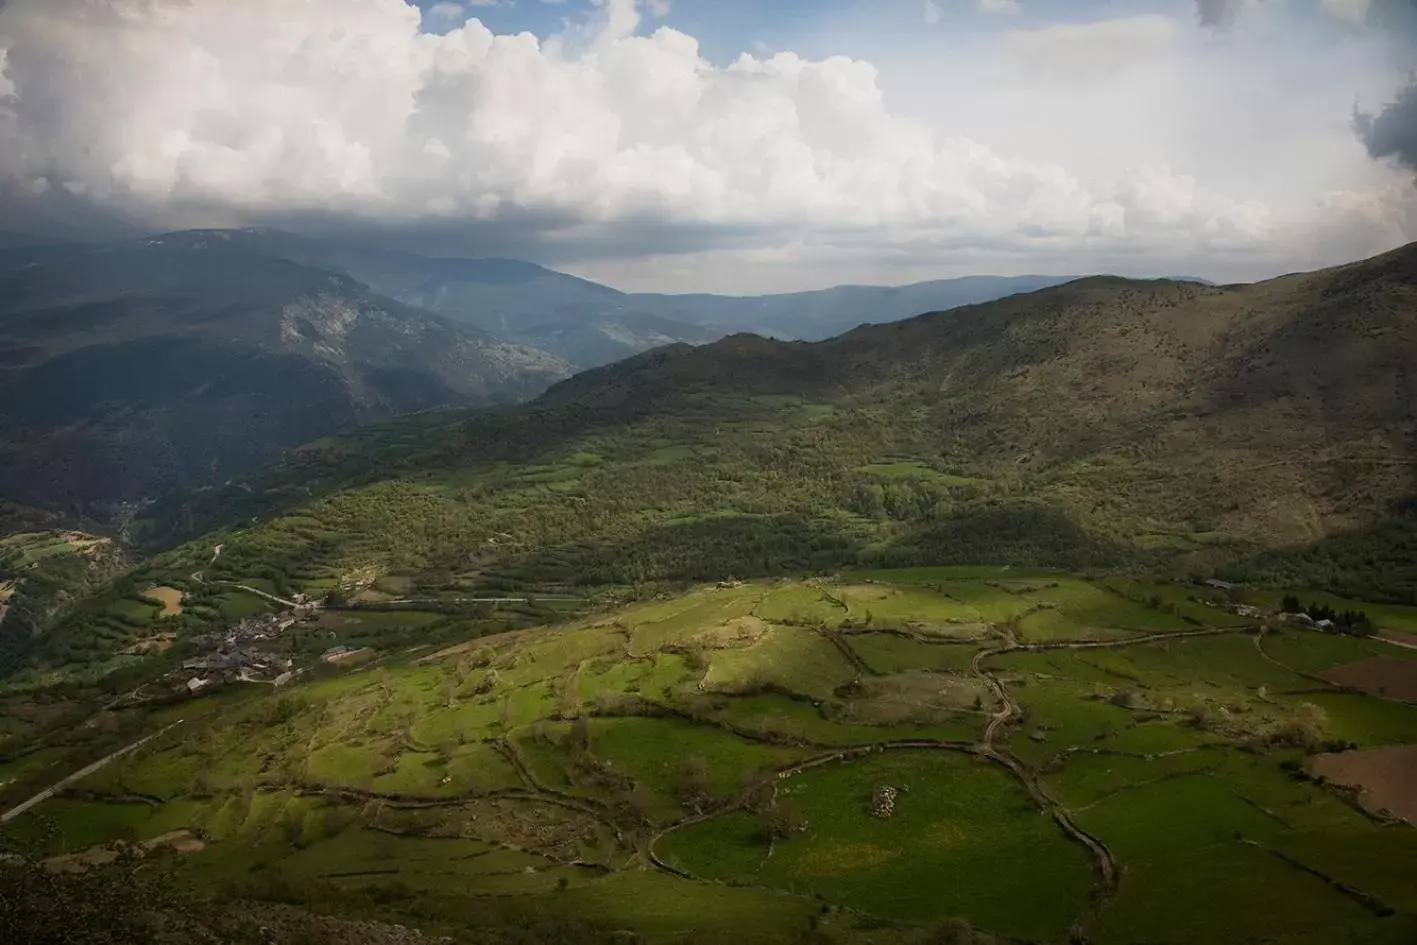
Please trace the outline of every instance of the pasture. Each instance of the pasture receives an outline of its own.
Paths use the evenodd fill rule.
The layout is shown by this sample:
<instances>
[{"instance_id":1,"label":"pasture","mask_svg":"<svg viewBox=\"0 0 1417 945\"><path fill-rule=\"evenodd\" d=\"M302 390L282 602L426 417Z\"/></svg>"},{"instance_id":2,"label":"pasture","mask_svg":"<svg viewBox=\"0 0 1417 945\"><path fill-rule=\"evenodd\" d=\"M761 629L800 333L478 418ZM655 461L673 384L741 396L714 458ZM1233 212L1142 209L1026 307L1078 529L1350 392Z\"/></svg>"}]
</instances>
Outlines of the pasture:
<instances>
[{"instance_id":1,"label":"pasture","mask_svg":"<svg viewBox=\"0 0 1417 945\"><path fill-rule=\"evenodd\" d=\"M847 943L913 942L955 918L1006 941L1116 943L1396 941L1417 922L1417 894L1401 881L1417 870L1417 830L1378 820L1408 812L1387 790L1406 777L1417 736L1417 706L1400 701L1411 653L1379 641L1257 626L1198 589L1145 580L951 567L709 587L607 610L566 623L456 640L461 623L432 614L345 614L335 633L373 649L365 667L333 668L279 691L246 689L128 715L115 744L184 717L184 725L84 780L81 793L50 800L2 829L56 856L186 830L203 841L181 856L182 871L201 887L259 896L268 876L288 889L378 895L421 916L455 918L493 901L508 909L551 910L632 930L650 945L678 945L691 931L756 943L796 943L814 929ZM68 736L0 762L0 784L39 784L80 767L82 740ZM133 600L157 621L161 599ZM222 604L242 610L241 592L221 592ZM585 456L565 468L594 469Z\"/></svg>"}]
</instances>

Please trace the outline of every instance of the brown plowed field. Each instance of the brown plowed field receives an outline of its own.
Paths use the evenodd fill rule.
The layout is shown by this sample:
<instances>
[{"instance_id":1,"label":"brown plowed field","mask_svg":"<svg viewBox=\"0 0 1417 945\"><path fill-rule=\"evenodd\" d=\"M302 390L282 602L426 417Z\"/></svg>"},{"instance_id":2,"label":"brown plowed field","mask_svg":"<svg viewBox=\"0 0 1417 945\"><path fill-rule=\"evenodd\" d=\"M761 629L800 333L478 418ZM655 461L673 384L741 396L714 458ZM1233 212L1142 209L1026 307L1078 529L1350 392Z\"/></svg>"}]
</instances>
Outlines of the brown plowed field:
<instances>
[{"instance_id":1,"label":"brown plowed field","mask_svg":"<svg viewBox=\"0 0 1417 945\"><path fill-rule=\"evenodd\" d=\"M1397 700L1417 703L1417 661L1383 657L1376 657L1370 659L1329 669L1320 674L1326 680L1343 685L1350 686L1371 694Z\"/></svg>"},{"instance_id":2,"label":"brown plowed field","mask_svg":"<svg viewBox=\"0 0 1417 945\"><path fill-rule=\"evenodd\" d=\"M1336 783L1360 787L1362 791L1360 799L1365 808L1374 811L1385 809L1412 823L1417 824L1417 753L1417 746L1407 745L1321 755L1311 762L1311 772Z\"/></svg>"}]
</instances>

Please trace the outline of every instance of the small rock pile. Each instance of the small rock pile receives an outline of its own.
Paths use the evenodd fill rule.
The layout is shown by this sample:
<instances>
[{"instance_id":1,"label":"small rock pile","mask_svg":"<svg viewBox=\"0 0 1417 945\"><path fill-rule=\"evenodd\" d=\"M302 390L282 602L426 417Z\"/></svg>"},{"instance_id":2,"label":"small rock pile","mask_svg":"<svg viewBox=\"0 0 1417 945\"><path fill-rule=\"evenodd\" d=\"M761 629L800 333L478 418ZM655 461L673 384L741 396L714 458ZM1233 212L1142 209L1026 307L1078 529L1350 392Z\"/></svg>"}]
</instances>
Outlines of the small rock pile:
<instances>
[{"instance_id":1,"label":"small rock pile","mask_svg":"<svg viewBox=\"0 0 1417 945\"><path fill-rule=\"evenodd\" d=\"M872 816L882 820L891 818L895 810L895 803L899 792L895 787L887 785L879 787L874 791L870 811Z\"/></svg>"}]
</instances>

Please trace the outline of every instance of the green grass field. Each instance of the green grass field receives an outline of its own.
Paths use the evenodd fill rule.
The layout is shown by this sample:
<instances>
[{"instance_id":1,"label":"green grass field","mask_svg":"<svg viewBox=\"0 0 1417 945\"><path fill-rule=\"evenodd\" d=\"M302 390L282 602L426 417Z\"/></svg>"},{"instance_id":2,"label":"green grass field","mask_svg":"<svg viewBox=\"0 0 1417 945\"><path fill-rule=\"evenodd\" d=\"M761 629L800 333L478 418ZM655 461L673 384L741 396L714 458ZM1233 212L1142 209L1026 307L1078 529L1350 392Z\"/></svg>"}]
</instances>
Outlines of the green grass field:
<instances>
[{"instance_id":1,"label":"green grass field","mask_svg":"<svg viewBox=\"0 0 1417 945\"><path fill-rule=\"evenodd\" d=\"M1063 935L1075 915L1084 909L1091 878L1086 853L1070 845L1048 818L1032 807L1025 793L1003 772L952 753L903 752L868 761L842 764L800 775L778 788L779 803L797 804L806 822L806 833L777 844L770 859L751 818L743 817L691 827L672 834L666 846L674 862L698 874L725 881L754 876L759 883L826 898L888 918L927 921L961 915L981 927L1021 937L1055 939ZM886 784L901 790L893 817L880 821L868 812L874 789ZM1029 909L1019 910L1017 902L1027 899Z\"/></svg>"},{"instance_id":2,"label":"green grass field","mask_svg":"<svg viewBox=\"0 0 1417 945\"><path fill-rule=\"evenodd\" d=\"M846 641L853 651L876 673L885 674L915 669L928 669L961 673L967 672L978 646L947 642L928 642L885 633L850 634Z\"/></svg>"},{"instance_id":3,"label":"green grass field","mask_svg":"<svg viewBox=\"0 0 1417 945\"><path fill-rule=\"evenodd\" d=\"M1381 655L1412 660L1392 645L1289 628L1258 635L1193 588L1146 580L952 567L710 587L583 616L567 624L471 640L445 654L412 643L427 628L443 646L460 625L433 614L365 614L338 629L341 639L359 634L377 655L365 669L330 670L274 693L252 687L126 715L121 733L61 732L0 763L0 796L15 800L102 753L181 718L183 726L87 778L83 795L50 800L2 829L4 837L42 842L47 856L179 830L199 831L206 848L183 857L183 873L200 888L257 896L270 876L285 889L396 896L402 912L453 921L490 903L632 928L648 945L679 945L694 935L793 945L813 930L849 945L917 942L944 920L961 919L1008 942L1065 943L1076 928L1098 944L1397 942L1417 921L1417 830L1375 823L1342 791L1303 776L1307 756L1337 747L1417 744L1417 706L1338 689L1315 674ZM1122 876L1114 895L1101 896L1099 861L1054 818L1063 814L1113 854ZM886 785L898 790L889 818L871 815L872 794ZM1022 714L991 726L1001 708L996 683ZM1209 626L1219 633L1136 643L1139 634L1185 634ZM693 879L654 869L649 849ZM778 777L804 760L817 766Z\"/></svg>"},{"instance_id":4,"label":"green grass field","mask_svg":"<svg viewBox=\"0 0 1417 945\"><path fill-rule=\"evenodd\" d=\"M787 626L771 626L759 642L748 648L715 652L712 656L706 681L708 687L730 691L739 688L749 688L758 683L776 684L792 692L819 699L829 698L837 687L851 680L854 674L852 667L831 642L813 631Z\"/></svg>"}]
</instances>

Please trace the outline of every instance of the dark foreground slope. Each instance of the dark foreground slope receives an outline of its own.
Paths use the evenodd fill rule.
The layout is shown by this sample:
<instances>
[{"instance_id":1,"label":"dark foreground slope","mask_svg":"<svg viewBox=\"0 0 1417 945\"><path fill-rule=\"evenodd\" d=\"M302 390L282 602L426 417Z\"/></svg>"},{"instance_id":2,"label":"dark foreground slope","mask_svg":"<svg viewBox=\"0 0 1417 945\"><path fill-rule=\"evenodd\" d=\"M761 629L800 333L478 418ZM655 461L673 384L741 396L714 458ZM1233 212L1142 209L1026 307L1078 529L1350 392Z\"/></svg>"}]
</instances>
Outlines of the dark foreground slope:
<instances>
[{"instance_id":1,"label":"dark foreground slope","mask_svg":"<svg viewBox=\"0 0 1417 945\"><path fill-rule=\"evenodd\" d=\"M959 560L1089 565L1135 561L1182 567L1234 564L1266 549L1300 547L1399 521L1412 494L1417 348L1417 249L1410 247L1360 264L1241 288L1096 278L980 306L857 330L823 344L785 343L738 335L704 347L673 346L571 378L524 408L417 418L306 447L250 482L151 516L154 539L188 536L259 514L264 522L228 539L228 553L310 573L340 572L359 564L465 580L621 582L664 577L700 578L867 561L898 564ZM1408 577L1368 575L1377 582L1404 583Z\"/></svg>"},{"instance_id":2,"label":"dark foreground slope","mask_svg":"<svg viewBox=\"0 0 1417 945\"><path fill-rule=\"evenodd\" d=\"M377 295L347 277L244 250L219 239L181 233L175 237L100 248L76 256L25 266L0 280L0 495L26 502L89 511L225 480L268 461L288 447L362 423L429 408L510 402L535 394L567 372L564 363L544 353L515 346Z\"/></svg>"}]
</instances>

